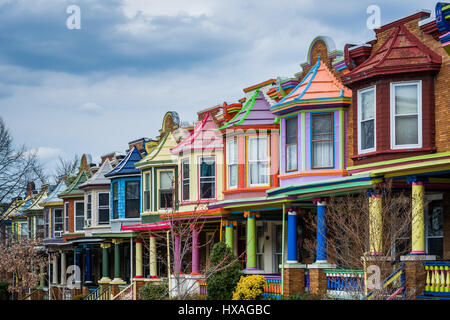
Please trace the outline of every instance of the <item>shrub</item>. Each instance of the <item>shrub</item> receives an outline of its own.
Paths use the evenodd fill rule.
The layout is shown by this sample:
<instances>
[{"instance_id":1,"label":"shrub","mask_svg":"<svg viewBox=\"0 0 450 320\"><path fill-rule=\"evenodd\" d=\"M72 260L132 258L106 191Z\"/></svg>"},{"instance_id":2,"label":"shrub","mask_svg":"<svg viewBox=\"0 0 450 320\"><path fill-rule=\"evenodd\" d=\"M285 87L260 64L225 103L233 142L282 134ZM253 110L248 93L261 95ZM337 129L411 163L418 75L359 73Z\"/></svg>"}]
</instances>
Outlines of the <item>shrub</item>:
<instances>
[{"instance_id":1,"label":"shrub","mask_svg":"<svg viewBox=\"0 0 450 320\"><path fill-rule=\"evenodd\" d=\"M223 242L219 242L214 245L212 251L210 260L212 267L208 269L206 273L207 279L207 300L231 300L233 291L240 277L239 266L238 260L227 245ZM224 266L229 266L224 269L222 270ZM221 270L217 272L216 268Z\"/></svg>"},{"instance_id":2,"label":"shrub","mask_svg":"<svg viewBox=\"0 0 450 320\"><path fill-rule=\"evenodd\" d=\"M248 276L242 276L237 285L234 293L233 294L233 300L258 300L262 298L262 293L264 292L264 288L267 283L265 278L261 275L252 275Z\"/></svg>"},{"instance_id":3,"label":"shrub","mask_svg":"<svg viewBox=\"0 0 450 320\"><path fill-rule=\"evenodd\" d=\"M167 296L168 296L168 287L167 283L163 283L158 285L148 283L143 287L139 290L139 299L142 300L159 300Z\"/></svg>"},{"instance_id":4,"label":"shrub","mask_svg":"<svg viewBox=\"0 0 450 320\"><path fill-rule=\"evenodd\" d=\"M86 297L88 296L85 294L77 294L79 295L74 295L72 298L72 300L82 300Z\"/></svg>"},{"instance_id":5,"label":"shrub","mask_svg":"<svg viewBox=\"0 0 450 320\"><path fill-rule=\"evenodd\" d=\"M8 289L9 283L7 282L2 282L1 280L0 285L0 300L9 300L9 299L10 293L9 295Z\"/></svg>"}]
</instances>

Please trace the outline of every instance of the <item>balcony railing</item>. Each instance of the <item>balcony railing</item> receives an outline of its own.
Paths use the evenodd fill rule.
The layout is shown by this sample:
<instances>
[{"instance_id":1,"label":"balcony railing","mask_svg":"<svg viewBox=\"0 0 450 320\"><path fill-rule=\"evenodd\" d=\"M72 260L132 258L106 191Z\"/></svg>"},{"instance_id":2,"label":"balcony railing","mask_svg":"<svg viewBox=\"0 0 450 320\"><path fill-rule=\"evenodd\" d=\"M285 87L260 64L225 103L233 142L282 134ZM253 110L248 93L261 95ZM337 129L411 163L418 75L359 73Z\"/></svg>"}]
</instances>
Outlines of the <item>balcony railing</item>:
<instances>
[{"instance_id":1,"label":"balcony railing","mask_svg":"<svg viewBox=\"0 0 450 320\"><path fill-rule=\"evenodd\" d=\"M263 275L265 278L267 283L266 284L264 288L263 297L267 298L271 298L280 299L281 297L281 276L279 275Z\"/></svg>"}]
</instances>

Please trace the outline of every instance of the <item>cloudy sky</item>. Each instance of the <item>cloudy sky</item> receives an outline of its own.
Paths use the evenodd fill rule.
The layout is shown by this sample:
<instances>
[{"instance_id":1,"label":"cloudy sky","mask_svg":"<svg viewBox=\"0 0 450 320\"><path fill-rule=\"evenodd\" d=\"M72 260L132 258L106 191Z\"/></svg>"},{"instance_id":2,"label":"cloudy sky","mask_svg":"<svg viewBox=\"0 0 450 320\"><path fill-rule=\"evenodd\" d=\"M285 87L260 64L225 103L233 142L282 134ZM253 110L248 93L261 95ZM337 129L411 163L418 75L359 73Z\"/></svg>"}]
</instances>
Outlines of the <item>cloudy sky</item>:
<instances>
[{"instance_id":1,"label":"cloudy sky","mask_svg":"<svg viewBox=\"0 0 450 320\"><path fill-rule=\"evenodd\" d=\"M129 141L142 137L155 138L161 125L162 118L166 111L178 111L182 121L194 122L198 110L225 102L232 103L243 96L243 88L277 76L290 77L301 70L300 64L305 62L308 48L312 40L319 35L332 37L339 50L347 43L359 44L374 39L374 33L366 27L367 7L374 4L380 7L382 25L424 9L434 11L436 0L344 0L340 1L324 0L253 0L0 0L0 114L9 128L16 144L24 144L30 149L36 150L50 173L58 156L71 158L76 154L90 153L97 162L102 155L112 151L124 151ZM70 15L66 10L69 5L78 5L81 11L81 29L68 30L66 21Z\"/></svg>"}]
</instances>

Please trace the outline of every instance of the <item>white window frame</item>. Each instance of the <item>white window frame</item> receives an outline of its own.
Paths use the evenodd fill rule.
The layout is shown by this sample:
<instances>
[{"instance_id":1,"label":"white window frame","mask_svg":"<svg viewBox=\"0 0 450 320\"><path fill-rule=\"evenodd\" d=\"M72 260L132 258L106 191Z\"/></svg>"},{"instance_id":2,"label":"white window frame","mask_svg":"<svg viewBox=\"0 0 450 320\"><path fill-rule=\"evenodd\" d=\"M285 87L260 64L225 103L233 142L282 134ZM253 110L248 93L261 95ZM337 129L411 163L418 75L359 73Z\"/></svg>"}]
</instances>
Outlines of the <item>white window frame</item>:
<instances>
[{"instance_id":1,"label":"white window frame","mask_svg":"<svg viewBox=\"0 0 450 320\"><path fill-rule=\"evenodd\" d=\"M227 150L226 154L227 160L226 158L227 180L227 189L236 189L238 186L238 176L239 178L238 171L239 167L238 163L237 150L238 145L237 144L237 139L233 138L226 141L227 146L226 144ZM234 166L235 164L236 168L236 175L235 179L236 183L235 185L231 185L230 183L231 179L230 172L231 174L230 166ZM236 157L235 162L234 159L230 159L230 153L227 151L231 149L230 144L233 144L233 146Z\"/></svg>"},{"instance_id":2,"label":"white window frame","mask_svg":"<svg viewBox=\"0 0 450 320\"><path fill-rule=\"evenodd\" d=\"M84 201L74 201L74 210L73 214L74 220L73 218L74 226L74 233L76 232L80 232L84 230L84 219L85 215L84 214L84 208L83 209L83 228L80 230L77 229L77 214L76 216L77 208L77 204L83 204L84 207L84 205Z\"/></svg>"},{"instance_id":3,"label":"white window frame","mask_svg":"<svg viewBox=\"0 0 450 320\"><path fill-rule=\"evenodd\" d=\"M201 200L207 200L216 199L217 195L217 166L216 157L214 156L201 156L199 157L198 174L198 199ZM210 198L206 198L202 197L201 192L201 182L202 178L211 178L211 176L207 177L201 177L201 165L205 158L206 160L207 158L214 159L214 197Z\"/></svg>"},{"instance_id":4,"label":"white window frame","mask_svg":"<svg viewBox=\"0 0 450 320\"><path fill-rule=\"evenodd\" d=\"M377 147L376 142L377 135L376 134L376 113L377 109L376 102L376 86L372 86L362 89L358 90L357 95L357 131L358 137L357 141L358 147L358 154L362 154L371 152L375 152ZM362 150L361 146L361 128L362 114L361 95L366 92L370 91L373 90L374 94L374 118L373 116L374 124L374 147L372 148Z\"/></svg>"},{"instance_id":5,"label":"white window frame","mask_svg":"<svg viewBox=\"0 0 450 320\"><path fill-rule=\"evenodd\" d=\"M151 193L152 187L152 172L150 171L146 171L143 173L142 194L142 204L143 212L151 212L152 208L152 191ZM148 192L149 196L149 205L147 209L146 207L145 198L146 192ZM146 182L148 178L148 187L149 185L148 191L146 188Z\"/></svg>"},{"instance_id":6,"label":"white window frame","mask_svg":"<svg viewBox=\"0 0 450 320\"><path fill-rule=\"evenodd\" d=\"M162 169L157 171L158 176L157 187L157 198L158 196L157 203L157 211L160 212L164 212L172 210L172 208L175 204L175 194L174 190L171 189L172 195L172 207L163 208L159 208L161 207L161 203L160 202L161 196L160 192L161 190L165 191L169 189L161 189L160 185L161 183L161 173L166 172L171 172L172 174L172 188L176 187L174 179L175 179L175 174L174 169Z\"/></svg>"},{"instance_id":7,"label":"white window frame","mask_svg":"<svg viewBox=\"0 0 450 320\"><path fill-rule=\"evenodd\" d=\"M270 186L270 141L268 136L249 136L247 141L247 149L248 149L246 153L247 159L247 185L250 187L259 187ZM256 160L250 160L250 142L252 139L256 139L258 141L263 139L267 140L267 159L265 160L258 159ZM251 175L251 163L258 163L261 162L267 162L267 183L264 183L252 184L250 179Z\"/></svg>"},{"instance_id":8,"label":"white window frame","mask_svg":"<svg viewBox=\"0 0 450 320\"><path fill-rule=\"evenodd\" d=\"M69 233L69 211L68 213L69 206L69 202L65 202L64 205L64 227L63 229L64 233Z\"/></svg>"},{"instance_id":9,"label":"white window frame","mask_svg":"<svg viewBox=\"0 0 450 320\"><path fill-rule=\"evenodd\" d=\"M395 150L399 149L403 149L420 148L422 147L422 89L422 80L417 80L413 81L390 82L390 121L391 149ZM417 92L418 110L417 114L418 118L418 144L398 145L395 144L395 87L400 86L410 85L415 83L417 86Z\"/></svg>"},{"instance_id":10,"label":"white window frame","mask_svg":"<svg viewBox=\"0 0 450 320\"><path fill-rule=\"evenodd\" d=\"M191 200L190 193L191 184L190 183L190 158L185 158L181 160L181 175L182 179L181 184L181 200L183 201L187 201ZM188 178L185 177L184 166L186 163L188 166L189 175ZM185 181L187 182L188 196L188 197L186 200L184 197L185 185Z\"/></svg>"},{"instance_id":11,"label":"white window frame","mask_svg":"<svg viewBox=\"0 0 450 320\"><path fill-rule=\"evenodd\" d=\"M110 224L111 212L111 208L110 199L111 199L109 191L101 191L103 192L98 192L97 197L97 225L105 226ZM108 211L109 209L108 216L108 223L100 223L100 209L106 209L106 206L100 206L100 195L103 194L107 194L108 196Z\"/></svg>"}]
</instances>

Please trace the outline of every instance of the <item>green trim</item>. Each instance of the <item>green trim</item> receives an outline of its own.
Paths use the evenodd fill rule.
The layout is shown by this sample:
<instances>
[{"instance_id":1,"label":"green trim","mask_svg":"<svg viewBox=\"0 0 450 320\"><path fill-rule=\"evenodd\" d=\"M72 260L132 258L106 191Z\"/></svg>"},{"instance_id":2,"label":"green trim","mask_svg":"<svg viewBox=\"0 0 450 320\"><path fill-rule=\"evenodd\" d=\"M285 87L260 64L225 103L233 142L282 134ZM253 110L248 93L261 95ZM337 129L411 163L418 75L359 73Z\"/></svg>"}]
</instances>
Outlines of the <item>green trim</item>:
<instances>
[{"instance_id":1,"label":"green trim","mask_svg":"<svg viewBox=\"0 0 450 320\"><path fill-rule=\"evenodd\" d=\"M272 109L271 111L273 112L286 107L300 106L311 106L321 104L326 105L327 102L328 103L333 104L337 103L350 104L353 98L349 97L338 97L334 98L322 98L320 99L294 100L287 103L284 103L279 106ZM335 107L329 106L333 109Z\"/></svg>"},{"instance_id":2,"label":"green trim","mask_svg":"<svg viewBox=\"0 0 450 320\"><path fill-rule=\"evenodd\" d=\"M354 274L363 275L364 273L364 271L360 269L325 269L323 270L325 274L335 273L342 274Z\"/></svg>"},{"instance_id":3,"label":"green trim","mask_svg":"<svg viewBox=\"0 0 450 320\"><path fill-rule=\"evenodd\" d=\"M259 87L255 92L255 93L252 97L251 102L246 112L239 121L235 124L233 125L237 126L239 125L246 119L253 107L257 96L259 93Z\"/></svg>"},{"instance_id":4,"label":"green trim","mask_svg":"<svg viewBox=\"0 0 450 320\"><path fill-rule=\"evenodd\" d=\"M366 168L370 168L384 165L393 164L410 161L421 160L425 160L442 157L450 156L450 152L444 152L442 153L430 154L424 155L405 158L390 160L386 161L378 162L356 166L348 167L347 170L354 170Z\"/></svg>"},{"instance_id":5,"label":"green trim","mask_svg":"<svg viewBox=\"0 0 450 320\"><path fill-rule=\"evenodd\" d=\"M309 109L299 110L289 113L282 115L279 117L285 118L297 115L298 114L303 114L311 112L323 112L328 111L326 112L335 111L346 110L349 108L339 107L331 108L331 107L329 108L313 109Z\"/></svg>"},{"instance_id":6,"label":"green trim","mask_svg":"<svg viewBox=\"0 0 450 320\"><path fill-rule=\"evenodd\" d=\"M250 111L252 108L257 96L259 93L259 88L258 88L253 95L246 103L241 109L231 120L226 123L221 127L215 130L218 130L216 131L222 130L228 127L228 125L232 122L245 110L247 110L245 114L240 121L233 125L238 125L242 123L248 115ZM251 106L248 107L248 106L251 101Z\"/></svg>"}]
</instances>

